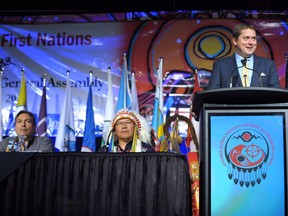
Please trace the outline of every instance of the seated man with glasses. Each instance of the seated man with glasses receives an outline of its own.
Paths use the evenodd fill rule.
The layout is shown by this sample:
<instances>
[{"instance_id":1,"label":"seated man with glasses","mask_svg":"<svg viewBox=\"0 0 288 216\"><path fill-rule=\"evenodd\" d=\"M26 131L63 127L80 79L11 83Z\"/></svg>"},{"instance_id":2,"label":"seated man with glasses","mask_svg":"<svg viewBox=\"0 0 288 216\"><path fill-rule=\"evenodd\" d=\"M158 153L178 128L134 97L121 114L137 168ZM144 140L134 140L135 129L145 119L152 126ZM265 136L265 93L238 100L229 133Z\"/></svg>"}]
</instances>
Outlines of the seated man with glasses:
<instances>
[{"instance_id":1,"label":"seated man with glasses","mask_svg":"<svg viewBox=\"0 0 288 216\"><path fill-rule=\"evenodd\" d=\"M105 148L105 150L111 152L153 152L155 151L154 147L155 145L151 136L151 127L146 119L140 115L132 111L126 110L128 109L123 109L118 112L113 119L110 127L109 128L108 136L106 140L106 146L103 146L99 151L103 152Z\"/></svg>"}]
</instances>

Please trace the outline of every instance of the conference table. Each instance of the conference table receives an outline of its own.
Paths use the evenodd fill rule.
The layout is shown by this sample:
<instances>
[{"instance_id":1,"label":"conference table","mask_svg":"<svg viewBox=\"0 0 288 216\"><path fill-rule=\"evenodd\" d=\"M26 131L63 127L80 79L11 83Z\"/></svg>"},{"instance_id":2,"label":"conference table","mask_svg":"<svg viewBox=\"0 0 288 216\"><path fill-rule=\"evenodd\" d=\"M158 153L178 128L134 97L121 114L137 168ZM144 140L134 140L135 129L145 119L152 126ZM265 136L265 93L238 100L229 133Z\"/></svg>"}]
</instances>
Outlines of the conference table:
<instances>
[{"instance_id":1,"label":"conference table","mask_svg":"<svg viewBox=\"0 0 288 216\"><path fill-rule=\"evenodd\" d=\"M58 152L52 153L30 152L12 152L8 153L0 153L0 215L25 215L34 216L76 215L135 216L139 215L160 216L188 216L192 215L189 167L186 156L182 154L166 152L142 153L118 153Z\"/></svg>"}]
</instances>

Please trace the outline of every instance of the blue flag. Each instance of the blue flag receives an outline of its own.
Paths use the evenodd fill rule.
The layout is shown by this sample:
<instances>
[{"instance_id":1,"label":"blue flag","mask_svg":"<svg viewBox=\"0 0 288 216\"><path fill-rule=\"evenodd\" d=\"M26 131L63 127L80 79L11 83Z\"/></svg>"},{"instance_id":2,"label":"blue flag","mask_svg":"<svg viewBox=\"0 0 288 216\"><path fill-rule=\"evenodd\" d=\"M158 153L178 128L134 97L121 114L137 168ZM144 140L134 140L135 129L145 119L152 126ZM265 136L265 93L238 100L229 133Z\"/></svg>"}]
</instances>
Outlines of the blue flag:
<instances>
[{"instance_id":1,"label":"blue flag","mask_svg":"<svg viewBox=\"0 0 288 216\"><path fill-rule=\"evenodd\" d=\"M11 134L14 130L12 130L14 127L15 123L13 114L14 110L13 111L14 103L14 97L11 97L11 105L9 115L8 121L6 127L5 134L6 136L10 136Z\"/></svg>"},{"instance_id":2,"label":"blue flag","mask_svg":"<svg viewBox=\"0 0 288 216\"><path fill-rule=\"evenodd\" d=\"M96 151L95 128L95 124L93 106L93 101L92 88L90 84L89 89L88 98L87 98L86 117L85 126L83 140L82 145L81 152L94 152Z\"/></svg>"},{"instance_id":3,"label":"blue flag","mask_svg":"<svg viewBox=\"0 0 288 216\"><path fill-rule=\"evenodd\" d=\"M154 103L154 109L152 121L152 127L156 134L157 138L159 141L160 143L164 138L164 124L163 105L163 85L162 74L163 68L162 70L163 64L163 60L161 57L159 65L159 69L157 71L157 80L155 96Z\"/></svg>"},{"instance_id":4,"label":"blue flag","mask_svg":"<svg viewBox=\"0 0 288 216\"><path fill-rule=\"evenodd\" d=\"M131 98L131 92L129 84L129 76L127 66L126 56L124 54L124 61L121 78L120 83L117 106L115 113L116 113L120 110L125 108L126 109L131 110L132 103Z\"/></svg>"}]
</instances>

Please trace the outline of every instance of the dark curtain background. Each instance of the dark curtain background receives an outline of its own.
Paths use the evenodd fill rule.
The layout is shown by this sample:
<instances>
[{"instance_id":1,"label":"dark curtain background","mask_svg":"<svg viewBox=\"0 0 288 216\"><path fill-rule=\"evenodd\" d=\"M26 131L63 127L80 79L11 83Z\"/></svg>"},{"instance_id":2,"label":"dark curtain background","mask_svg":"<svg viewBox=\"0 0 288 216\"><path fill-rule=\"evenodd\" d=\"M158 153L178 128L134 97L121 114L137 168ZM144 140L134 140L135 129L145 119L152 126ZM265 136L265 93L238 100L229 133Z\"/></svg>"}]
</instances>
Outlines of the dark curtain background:
<instances>
[{"instance_id":1,"label":"dark curtain background","mask_svg":"<svg viewBox=\"0 0 288 216\"><path fill-rule=\"evenodd\" d=\"M0 215L35 215L39 216L50 215L76 215L135 216L140 215L159 216L180 215L178 216L192 215L191 204L190 177L186 156L174 153L66 153L40 153L32 154L29 160L25 159L22 165L0 182ZM0 153L6 155L5 166L9 166L9 161L22 160L23 153L14 154L6 153ZM4 165L2 159L0 167Z\"/></svg>"}]
</instances>

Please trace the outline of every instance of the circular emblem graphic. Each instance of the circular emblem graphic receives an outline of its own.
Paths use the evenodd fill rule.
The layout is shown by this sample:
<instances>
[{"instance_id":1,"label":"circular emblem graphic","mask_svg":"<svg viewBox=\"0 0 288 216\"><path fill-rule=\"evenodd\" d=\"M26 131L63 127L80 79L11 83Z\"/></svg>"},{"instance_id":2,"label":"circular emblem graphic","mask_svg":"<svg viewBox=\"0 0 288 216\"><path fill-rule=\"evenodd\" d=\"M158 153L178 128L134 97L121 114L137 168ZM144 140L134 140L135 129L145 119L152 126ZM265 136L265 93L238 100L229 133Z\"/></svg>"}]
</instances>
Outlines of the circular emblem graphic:
<instances>
[{"instance_id":1,"label":"circular emblem graphic","mask_svg":"<svg viewBox=\"0 0 288 216\"><path fill-rule=\"evenodd\" d=\"M269 146L267 140L263 134L256 130L252 129L241 129L233 133L227 140L225 147L225 156L228 163L228 168L227 172L229 179L233 180L235 184L239 184L241 186L246 185L246 187L253 186L257 183L260 184L262 179L265 179L267 175L267 167L266 163L268 159L269 155Z\"/></svg>"}]
</instances>

